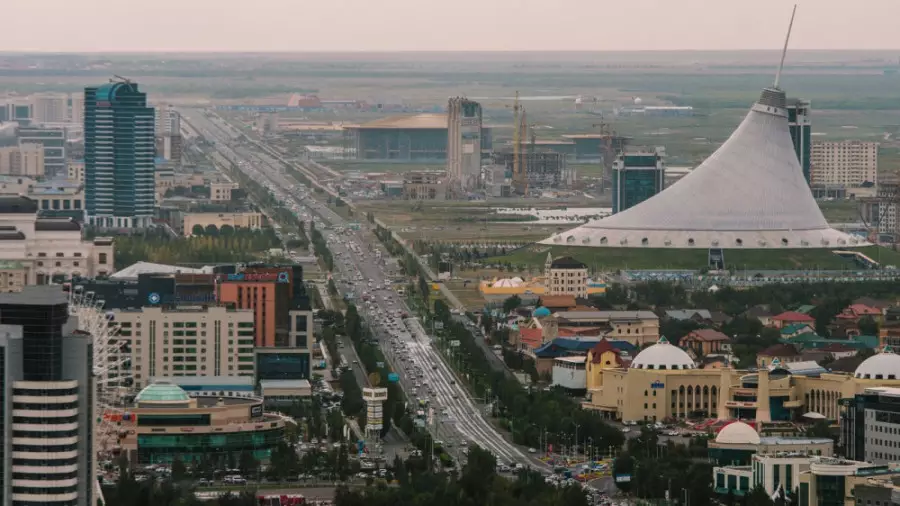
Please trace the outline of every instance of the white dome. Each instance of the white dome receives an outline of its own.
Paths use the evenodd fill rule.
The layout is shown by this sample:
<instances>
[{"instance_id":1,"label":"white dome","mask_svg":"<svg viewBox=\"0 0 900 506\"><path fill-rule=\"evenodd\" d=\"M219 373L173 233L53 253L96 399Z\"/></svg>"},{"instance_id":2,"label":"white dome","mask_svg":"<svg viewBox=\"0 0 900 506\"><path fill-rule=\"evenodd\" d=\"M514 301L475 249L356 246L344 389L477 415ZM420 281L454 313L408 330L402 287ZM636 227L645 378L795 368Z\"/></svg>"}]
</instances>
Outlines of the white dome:
<instances>
[{"instance_id":1,"label":"white dome","mask_svg":"<svg viewBox=\"0 0 900 506\"><path fill-rule=\"evenodd\" d=\"M736 421L724 427L718 434L715 439L716 443L733 444L752 444L756 445L760 443L760 437L754 428L744 422Z\"/></svg>"},{"instance_id":2,"label":"white dome","mask_svg":"<svg viewBox=\"0 0 900 506\"><path fill-rule=\"evenodd\" d=\"M900 376L900 355L894 354L887 346L882 352L871 357L862 362L855 371L854 376L859 379L888 380L897 380Z\"/></svg>"},{"instance_id":3,"label":"white dome","mask_svg":"<svg viewBox=\"0 0 900 506\"><path fill-rule=\"evenodd\" d=\"M507 278L496 281L492 286L496 288L500 288L519 287L521 284L521 279L515 278L511 279Z\"/></svg>"},{"instance_id":4,"label":"white dome","mask_svg":"<svg viewBox=\"0 0 900 506\"><path fill-rule=\"evenodd\" d=\"M629 367L633 369L670 370L694 369L695 365L693 361L687 353L681 349L669 343L664 336L659 341L659 342L639 352L637 356Z\"/></svg>"}]
</instances>

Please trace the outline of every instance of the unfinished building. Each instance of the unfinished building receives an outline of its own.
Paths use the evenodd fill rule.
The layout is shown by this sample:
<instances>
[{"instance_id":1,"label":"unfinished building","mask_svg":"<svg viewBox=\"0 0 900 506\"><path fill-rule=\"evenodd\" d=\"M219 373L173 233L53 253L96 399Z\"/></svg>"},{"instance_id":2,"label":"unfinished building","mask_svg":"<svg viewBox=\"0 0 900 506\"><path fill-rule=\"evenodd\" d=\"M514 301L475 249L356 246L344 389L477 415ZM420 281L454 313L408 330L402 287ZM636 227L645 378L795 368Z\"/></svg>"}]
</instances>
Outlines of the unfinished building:
<instances>
[{"instance_id":1,"label":"unfinished building","mask_svg":"<svg viewBox=\"0 0 900 506\"><path fill-rule=\"evenodd\" d=\"M574 169L570 169L567 164L565 155L557 152L533 152L519 153L527 178L527 186L529 191L534 190L569 188L574 182L575 178ZM511 152L492 153L491 160L492 165L505 167L507 173L513 173L515 161L515 154Z\"/></svg>"},{"instance_id":2,"label":"unfinished building","mask_svg":"<svg viewBox=\"0 0 900 506\"><path fill-rule=\"evenodd\" d=\"M454 191L459 190L465 192L474 190L480 187L481 160L482 154L481 144L482 130L482 108L479 103L459 97L449 99L447 129L448 133L447 148L447 172L450 184Z\"/></svg>"},{"instance_id":3,"label":"unfinished building","mask_svg":"<svg viewBox=\"0 0 900 506\"><path fill-rule=\"evenodd\" d=\"M448 151L448 114L423 114L388 117L357 125L344 125L344 152L354 159L377 162L382 161L408 162L417 161L443 161L447 159ZM482 151L489 152L491 148L491 134L489 128L482 128L479 136Z\"/></svg>"}]
</instances>

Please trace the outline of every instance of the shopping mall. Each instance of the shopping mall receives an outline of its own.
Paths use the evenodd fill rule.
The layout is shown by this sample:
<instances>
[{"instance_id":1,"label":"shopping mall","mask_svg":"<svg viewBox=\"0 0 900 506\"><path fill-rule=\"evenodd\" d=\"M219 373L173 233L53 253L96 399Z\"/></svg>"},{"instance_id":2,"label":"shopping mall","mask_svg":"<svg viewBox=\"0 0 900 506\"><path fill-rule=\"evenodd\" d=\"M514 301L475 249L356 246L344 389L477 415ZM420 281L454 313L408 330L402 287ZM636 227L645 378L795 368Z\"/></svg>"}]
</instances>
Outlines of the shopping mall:
<instances>
[{"instance_id":1,"label":"shopping mall","mask_svg":"<svg viewBox=\"0 0 900 506\"><path fill-rule=\"evenodd\" d=\"M185 462L206 460L223 465L236 461L243 452L250 452L257 460L268 460L271 450L284 438L284 421L280 417L264 414L262 398L234 397L190 397L181 387L169 382L156 382L144 388L135 398L133 405L120 415L104 414L106 423L118 436L118 444L111 450L123 452L132 463L143 464L171 463L176 457Z\"/></svg>"},{"instance_id":2,"label":"shopping mall","mask_svg":"<svg viewBox=\"0 0 900 506\"><path fill-rule=\"evenodd\" d=\"M629 363L628 358L604 340L588 353L585 363L586 383L589 400L582 405L586 408L598 410L615 419L652 421L688 417L710 417L722 420L739 419L771 422L795 420L811 411L831 420L839 420L841 399L851 398L869 388L879 386L900 386L900 357L887 348L862 362L853 374L830 372L812 362L774 363L768 368L752 371L742 371L729 368L697 368L693 359L682 349L661 338L659 342L643 350Z\"/></svg>"}]
</instances>

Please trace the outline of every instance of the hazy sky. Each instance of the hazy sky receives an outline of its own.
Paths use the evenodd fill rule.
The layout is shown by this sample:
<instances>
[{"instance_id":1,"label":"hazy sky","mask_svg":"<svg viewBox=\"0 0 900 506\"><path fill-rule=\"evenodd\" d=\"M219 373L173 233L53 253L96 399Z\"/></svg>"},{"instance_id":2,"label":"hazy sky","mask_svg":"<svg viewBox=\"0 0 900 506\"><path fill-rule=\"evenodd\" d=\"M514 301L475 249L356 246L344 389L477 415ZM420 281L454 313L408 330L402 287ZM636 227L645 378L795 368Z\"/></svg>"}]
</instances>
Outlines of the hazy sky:
<instances>
[{"instance_id":1,"label":"hazy sky","mask_svg":"<svg viewBox=\"0 0 900 506\"><path fill-rule=\"evenodd\" d=\"M781 44L794 0L313 0L140 0L129 2L102 0L0 0L0 19L4 19L0 51L383 51L406 50L576 50L777 49ZM900 49L900 0L808 0L800 3L791 46L796 49Z\"/></svg>"}]
</instances>

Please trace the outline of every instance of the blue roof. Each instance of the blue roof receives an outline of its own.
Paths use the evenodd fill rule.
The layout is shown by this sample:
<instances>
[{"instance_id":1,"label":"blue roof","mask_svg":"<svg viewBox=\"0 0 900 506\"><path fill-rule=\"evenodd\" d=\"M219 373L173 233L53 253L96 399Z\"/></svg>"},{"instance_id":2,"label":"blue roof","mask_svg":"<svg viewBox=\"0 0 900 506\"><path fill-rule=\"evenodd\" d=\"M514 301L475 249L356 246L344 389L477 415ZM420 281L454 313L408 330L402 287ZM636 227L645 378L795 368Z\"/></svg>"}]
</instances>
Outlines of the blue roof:
<instances>
[{"instance_id":1,"label":"blue roof","mask_svg":"<svg viewBox=\"0 0 900 506\"><path fill-rule=\"evenodd\" d=\"M549 309L543 306L537 308L533 311L532 315L536 317L543 317L550 316L551 313Z\"/></svg>"},{"instance_id":2,"label":"blue roof","mask_svg":"<svg viewBox=\"0 0 900 506\"><path fill-rule=\"evenodd\" d=\"M581 340L562 338L557 338L549 342L534 350L535 355L539 358L554 358L568 355L574 353L585 353L596 346L599 340ZM632 344L626 341L616 341L608 340L613 347L626 352L633 353L637 348Z\"/></svg>"}]
</instances>

